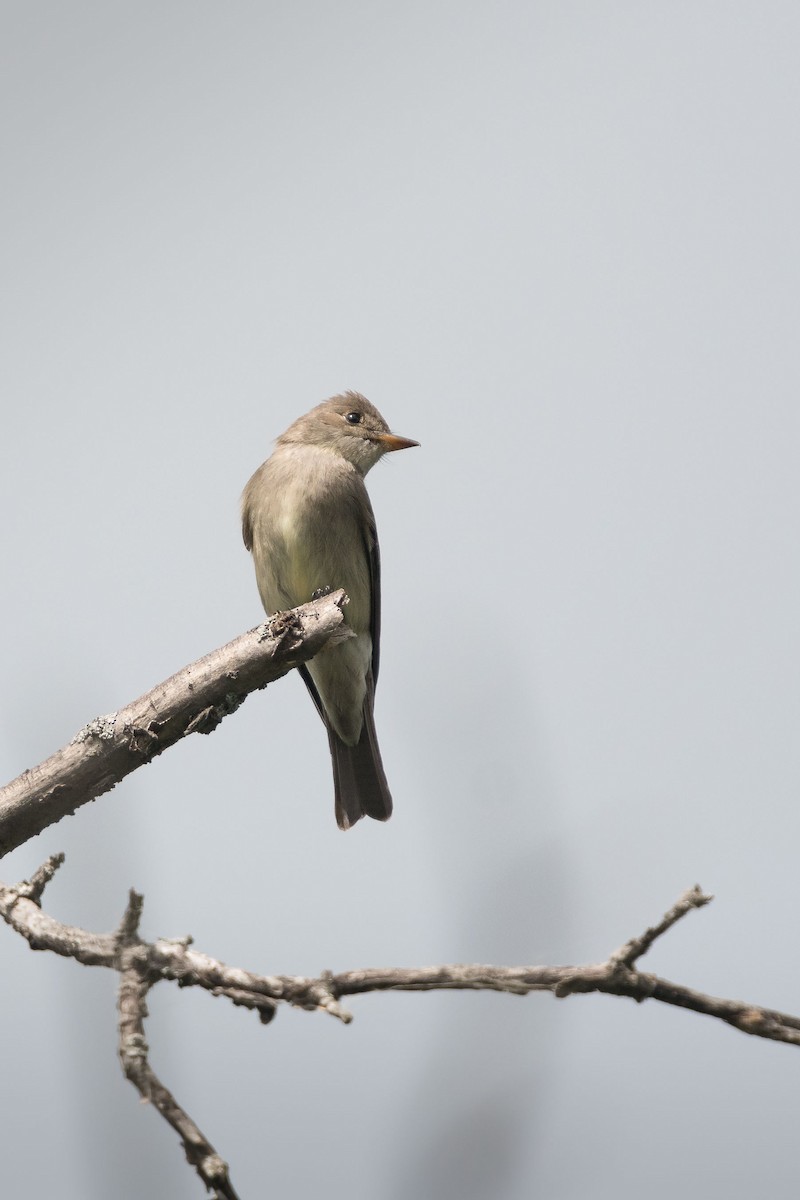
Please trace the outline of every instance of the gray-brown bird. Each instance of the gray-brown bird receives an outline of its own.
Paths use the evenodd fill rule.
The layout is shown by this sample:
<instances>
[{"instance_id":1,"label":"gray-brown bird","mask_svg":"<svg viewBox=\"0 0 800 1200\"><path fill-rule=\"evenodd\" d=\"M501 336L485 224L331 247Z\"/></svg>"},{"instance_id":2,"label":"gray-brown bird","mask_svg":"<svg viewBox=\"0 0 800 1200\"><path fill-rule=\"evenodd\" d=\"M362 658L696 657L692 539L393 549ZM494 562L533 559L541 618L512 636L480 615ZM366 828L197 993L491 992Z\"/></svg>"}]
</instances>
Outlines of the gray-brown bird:
<instances>
[{"instance_id":1,"label":"gray-brown bird","mask_svg":"<svg viewBox=\"0 0 800 1200\"><path fill-rule=\"evenodd\" d=\"M345 616L355 636L325 649L299 670L327 730L333 766L336 820L341 829L348 829L364 815L385 821L392 813L392 800L381 760L373 718L374 691L378 676L380 621L380 557L375 520L363 478L385 453L419 445L416 441L393 434L377 409L363 395L348 391L323 402L293 423L277 440L273 454L251 477L242 496L242 527L245 546L252 551L259 592L267 614L301 605L327 589L343 588L350 599Z\"/></svg>"}]
</instances>

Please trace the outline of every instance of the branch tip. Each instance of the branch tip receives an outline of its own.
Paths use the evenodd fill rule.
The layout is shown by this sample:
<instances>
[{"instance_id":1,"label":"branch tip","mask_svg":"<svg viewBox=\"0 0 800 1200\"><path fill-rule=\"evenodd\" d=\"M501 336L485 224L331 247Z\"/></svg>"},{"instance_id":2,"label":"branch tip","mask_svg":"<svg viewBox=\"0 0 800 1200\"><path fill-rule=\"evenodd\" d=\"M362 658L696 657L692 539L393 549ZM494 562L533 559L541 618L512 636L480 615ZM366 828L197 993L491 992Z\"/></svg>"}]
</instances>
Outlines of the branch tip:
<instances>
[{"instance_id":1,"label":"branch tip","mask_svg":"<svg viewBox=\"0 0 800 1200\"><path fill-rule=\"evenodd\" d=\"M16 889L17 893L39 905L45 888L52 879L58 869L65 862L65 855L62 851L49 857L31 876L29 880L21 882Z\"/></svg>"},{"instance_id":2,"label":"branch tip","mask_svg":"<svg viewBox=\"0 0 800 1200\"><path fill-rule=\"evenodd\" d=\"M631 939L610 956L609 961L632 968L638 959L646 953L657 939L691 911L704 906L713 900L713 896L704 892L697 883L684 891L673 906L665 914L659 923L649 928L641 935Z\"/></svg>"},{"instance_id":3,"label":"branch tip","mask_svg":"<svg viewBox=\"0 0 800 1200\"><path fill-rule=\"evenodd\" d=\"M349 1011L344 1009L336 999L332 996L321 996L318 1007L340 1020L345 1025L352 1023L353 1019L353 1015Z\"/></svg>"},{"instance_id":4,"label":"branch tip","mask_svg":"<svg viewBox=\"0 0 800 1200\"><path fill-rule=\"evenodd\" d=\"M128 902L116 935L117 943L121 945L129 944L138 940L138 933L143 909L144 895L137 893L134 889L130 889Z\"/></svg>"}]
</instances>

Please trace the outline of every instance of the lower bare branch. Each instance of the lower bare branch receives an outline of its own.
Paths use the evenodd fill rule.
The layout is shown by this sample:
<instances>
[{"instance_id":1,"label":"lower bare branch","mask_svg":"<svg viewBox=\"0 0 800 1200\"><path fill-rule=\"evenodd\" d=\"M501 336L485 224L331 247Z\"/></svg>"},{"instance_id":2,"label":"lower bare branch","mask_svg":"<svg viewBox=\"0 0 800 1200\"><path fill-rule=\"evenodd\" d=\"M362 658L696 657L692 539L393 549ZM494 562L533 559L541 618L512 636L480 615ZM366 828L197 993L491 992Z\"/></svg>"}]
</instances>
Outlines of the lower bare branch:
<instances>
[{"instance_id":1,"label":"lower bare branch","mask_svg":"<svg viewBox=\"0 0 800 1200\"><path fill-rule=\"evenodd\" d=\"M41 893L64 858L57 854L41 867L30 880L13 887L0 884L0 916L36 949L48 949L88 965L104 966L119 971L120 1058L125 1074L147 1100L151 1101L180 1136L188 1160L219 1200L237 1200L224 1161L150 1068L144 1030L147 992L159 980L170 980L182 986L199 986L238 1005L255 1010L264 1024L271 1020L280 1002L304 1009L325 1011L347 1024L352 1018L339 1003L343 996L380 991L491 990L519 995L546 990L558 997L593 992L629 997L639 1002L650 999L719 1019L747 1034L800 1046L800 1017L746 1003L715 997L636 969L635 962L680 919L712 899L696 887L688 890L659 922L625 944L601 963L579 966L498 966L461 964L419 968L368 969L338 973L323 972L318 978L280 975L260 975L227 965L191 948L191 938L144 942L138 932L143 897L133 891L119 929L113 934L96 934L62 924L40 910Z\"/></svg>"},{"instance_id":2,"label":"lower bare branch","mask_svg":"<svg viewBox=\"0 0 800 1200\"><path fill-rule=\"evenodd\" d=\"M640 1002L650 999L720 1019L749 1034L800 1045L800 1017L740 1001L718 998L636 969L631 964L681 918L712 899L697 888L689 889L658 923L599 963L579 966L502 966L462 964L417 968L371 968L339 973L325 972L318 977L259 974L231 966L192 948L190 937L136 942L140 968L149 978L175 981L181 986L196 986L257 1012L263 1023L270 1022L280 1002L307 1010L323 1010L347 1024L353 1017L338 1003L342 997L381 991L487 990L520 995L547 990L560 999L572 994L596 992L628 997ZM103 935L68 926L47 915L30 896L31 882L11 887L0 884L0 916L38 949L48 949L86 964L117 969L121 932ZM136 931L141 898L134 892L121 928ZM34 878L51 877L64 856L53 856Z\"/></svg>"}]
</instances>

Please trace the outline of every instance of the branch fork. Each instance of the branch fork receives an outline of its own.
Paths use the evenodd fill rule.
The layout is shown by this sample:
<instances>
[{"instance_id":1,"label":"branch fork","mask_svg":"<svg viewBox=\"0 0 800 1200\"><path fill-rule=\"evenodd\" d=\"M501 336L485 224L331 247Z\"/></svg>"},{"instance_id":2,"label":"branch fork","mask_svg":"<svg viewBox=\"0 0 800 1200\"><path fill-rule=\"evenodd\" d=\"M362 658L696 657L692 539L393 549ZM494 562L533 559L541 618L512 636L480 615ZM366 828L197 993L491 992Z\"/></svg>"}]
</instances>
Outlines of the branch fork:
<instances>
[{"instance_id":1,"label":"branch fork","mask_svg":"<svg viewBox=\"0 0 800 1200\"><path fill-rule=\"evenodd\" d=\"M325 1012L347 1025L353 1018L340 1004L341 997L373 991L491 990L523 995L533 991L549 991L559 998L578 993L598 992L629 997L639 1002L649 998L720 1018L745 1033L800 1046L800 1018L706 995L637 970L637 961L650 950L656 940L690 912L713 899L698 887L689 888L657 923L616 950L602 963L584 966L548 967L506 967L459 965L414 969L369 969L336 974L325 970L318 978L260 975L227 965L192 948L191 937L144 942L139 933L144 897L132 889L118 929L112 934L95 934L60 923L40 910L42 893L64 860L63 854L51 856L29 879L11 887L0 884L0 915L36 949L49 949L88 965L105 966L119 972L119 1056L123 1071L145 1101L152 1103L178 1134L188 1161L217 1200L238 1200L223 1158L151 1069L145 1030L148 990L164 979L182 986L198 986L237 1005L256 1011L263 1024L272 1020L280 1003Z\"/></svg>"}]
</instances>

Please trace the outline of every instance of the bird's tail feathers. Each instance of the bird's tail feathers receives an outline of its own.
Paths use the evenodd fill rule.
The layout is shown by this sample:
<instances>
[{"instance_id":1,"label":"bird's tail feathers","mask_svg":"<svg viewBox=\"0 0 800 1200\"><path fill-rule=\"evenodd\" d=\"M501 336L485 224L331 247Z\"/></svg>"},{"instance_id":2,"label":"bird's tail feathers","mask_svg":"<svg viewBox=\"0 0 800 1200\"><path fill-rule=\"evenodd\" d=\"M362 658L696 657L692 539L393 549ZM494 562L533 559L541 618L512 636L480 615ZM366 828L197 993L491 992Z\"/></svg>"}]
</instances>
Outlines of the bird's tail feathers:
<instances>
[{"instance_id":1,"label":"bird's tail feathers","mask_svg":"<svg viewBox=\"0 0 800 1200\"><path fill-rule=\"evenodd\" d=\"M372 671L367 674L367 693L364 701L362 731L357 745L349 746L337 735L327 719L321 699L307 666L302 664L299 670L327 731L333 768L335 792L335 813L338 826L346 831L365 815L384 822L391 816L393 805L381 758L373 716L374 686Z\"/></svg>"},{"instance_id":2,"label":"bird's tail feathers","mask_svg":"<svg viewBox=\"0 0 800 1200\"><path fill-rule=\"evenodd\" d=\"M342 830L348 829L365 815L380 821L387 821L391 815L393 805L380 754L375 729L371 702L364 705L364 721L359 742L353 746L346 745L329 725L328 732L333 767L335 794L335 812L337 823Z\"/></svg>"}]
</instances>

